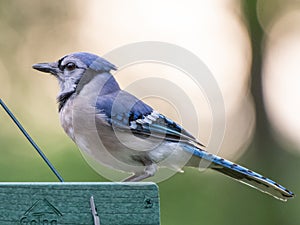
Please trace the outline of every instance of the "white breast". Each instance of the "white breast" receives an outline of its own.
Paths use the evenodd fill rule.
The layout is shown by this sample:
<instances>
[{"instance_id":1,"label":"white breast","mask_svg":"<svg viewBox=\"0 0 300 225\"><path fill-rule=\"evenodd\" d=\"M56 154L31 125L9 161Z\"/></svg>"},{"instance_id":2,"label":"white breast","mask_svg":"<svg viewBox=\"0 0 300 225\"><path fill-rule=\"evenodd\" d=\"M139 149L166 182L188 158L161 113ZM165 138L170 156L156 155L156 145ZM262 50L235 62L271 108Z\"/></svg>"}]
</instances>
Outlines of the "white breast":
<instances>
[{"instance_id":1,"label":"white breast","mask_svg":"<svg viewBox=\"0 0 300 225\"><path fill-rule=\"evenodd\" d=\"M62 126L64 130L67 134L73 141L75 140L74 135L73 117L73 97L74 99L73 95L65 104L62 108L60 112L60 118L61 126Z\"/></svg>"}]
</instances>

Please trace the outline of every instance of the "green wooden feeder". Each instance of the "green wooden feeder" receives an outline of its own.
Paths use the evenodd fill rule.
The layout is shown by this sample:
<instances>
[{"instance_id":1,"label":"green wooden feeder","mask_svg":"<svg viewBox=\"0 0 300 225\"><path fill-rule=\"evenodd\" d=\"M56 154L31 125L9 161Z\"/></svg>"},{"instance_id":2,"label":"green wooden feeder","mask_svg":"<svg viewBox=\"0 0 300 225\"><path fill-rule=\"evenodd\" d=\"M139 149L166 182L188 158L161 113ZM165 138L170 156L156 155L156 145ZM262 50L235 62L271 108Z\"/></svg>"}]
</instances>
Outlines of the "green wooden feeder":
<instances>
[{"instance_id":1,"label":"green wooden feeder","mask_svg":"<svg viewBox=\"0 0 300 225\"><path fill-rule=\"evenodd\" d=\"M35 225L58 225L62 224L75 225L146 225L160 225L159 194L157 185L153 183L109 183L105 182L101 183L96 183L0 183L0 225L14 225L18 224ZM96 213L92 212L95 205ZM95 220L99 220L98 224Z\"/></svg>"}]
</instances>

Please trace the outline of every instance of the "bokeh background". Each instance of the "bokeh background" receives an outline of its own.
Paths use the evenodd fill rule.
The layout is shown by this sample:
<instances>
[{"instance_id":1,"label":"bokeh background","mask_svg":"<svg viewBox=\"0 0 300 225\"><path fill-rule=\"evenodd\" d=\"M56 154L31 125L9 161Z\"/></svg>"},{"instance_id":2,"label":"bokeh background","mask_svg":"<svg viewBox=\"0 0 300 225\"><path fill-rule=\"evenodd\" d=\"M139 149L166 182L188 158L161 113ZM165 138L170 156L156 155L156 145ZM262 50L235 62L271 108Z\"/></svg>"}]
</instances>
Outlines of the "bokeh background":
<instances>
[{"instance_id":1,"label":"bokeh background","mask_svg":"<svg viewBox=\"0 0 300 225\"><path fill-rule=\"evenodd\" d=\"M208 67L217 80L224 97L227 127L221 150L219 154L272 178L296 193L300 194L300 181L298 173L300 169L300 76L299 72L300 60L300 0L245 0L157 1L122 0L102 1L93 0L83 1L44 1L36 0L28 1L0 1L0 96L15 114L62 175L66 181L107 181L89 167L75 146L60 128L55 97L58 91L58 85L54 78L32 70L31 65L38 62L53 61L70 52L87 51L102 55L117 47L134 42L143 41L163 41L179 45L197 55ZM163 225L234 224L300 224L300 199L296 198L284 203L211 171L200 172L194 169L186 169L184 174L178 174L159 184L161 201L161 221ZM1 108L0 111L0 182L55 181L57 180ZM147 64L144 68L140 64L135 68L130 68L117 78L123 88L131 82L146 74L151 75L150 71L163 74L171 79L177 80L176 70ZM200 130L195 136L205 143L209 140L212 118L204 98L192 92L190 96L196 107L201 109L202 113L199 117ZM171 117L177 119L173 111L165 102L149 100L158 110Z\"/></svg>"}]
</instances>

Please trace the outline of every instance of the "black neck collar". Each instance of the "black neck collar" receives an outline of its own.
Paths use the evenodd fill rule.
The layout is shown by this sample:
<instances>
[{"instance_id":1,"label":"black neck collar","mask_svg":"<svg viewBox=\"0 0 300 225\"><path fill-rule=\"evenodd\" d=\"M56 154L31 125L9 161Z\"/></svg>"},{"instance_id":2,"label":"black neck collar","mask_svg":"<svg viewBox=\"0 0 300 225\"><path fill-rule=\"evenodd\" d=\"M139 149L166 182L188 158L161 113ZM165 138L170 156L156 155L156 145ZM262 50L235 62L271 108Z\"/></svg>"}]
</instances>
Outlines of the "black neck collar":
<instances>
[{"instance_id":1,"label":"black neck collar","mask_svg":"<svg viewBox=\"0 0 300 225\"><path fill-rule=\"evenodd\" d=\"M76 90L72 91L64 93L63 93L57 97L57 101L59 104L58 109L59 113L64 106L69 98L74 94Z\"/></svg>"}]
</instances>

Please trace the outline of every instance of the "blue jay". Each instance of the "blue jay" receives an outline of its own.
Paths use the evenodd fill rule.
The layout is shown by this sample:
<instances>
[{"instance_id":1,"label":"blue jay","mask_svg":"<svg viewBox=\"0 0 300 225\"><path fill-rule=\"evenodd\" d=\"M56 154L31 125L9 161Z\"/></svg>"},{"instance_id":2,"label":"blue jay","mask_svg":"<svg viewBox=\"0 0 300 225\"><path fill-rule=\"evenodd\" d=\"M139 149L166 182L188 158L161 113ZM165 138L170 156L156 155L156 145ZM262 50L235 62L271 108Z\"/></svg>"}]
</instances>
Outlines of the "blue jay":
<instances>
[{"instance_id":1,"label":"blue jay","mask_svg":"<svg viewBox=\"0 0 300 225\"><path fill-rule=\"evenodd\" d=\"M96 55L83 52L78 52L65 56L54 63L40 63L33 65L34 69L54 75L58 80L60 87L60 92L57 98L59 107L61 125L70 138L78 145L81 150L106 166L133 174L124 181L140 181L155 175L161 162L172 155L172 159L165 164L169 167L180 172L182 159L186 159L186 166L198 167L201 159L210 163L209 168L222 173L230 177L284 201L295 196L292 192L274 181L248 169L215 155L211 154L204 150L204 146L187 131L179 125L158 112L134 96L120 88L110 71L117 70L115 66L106 60Z\"/></svg>"}]
</instances>

